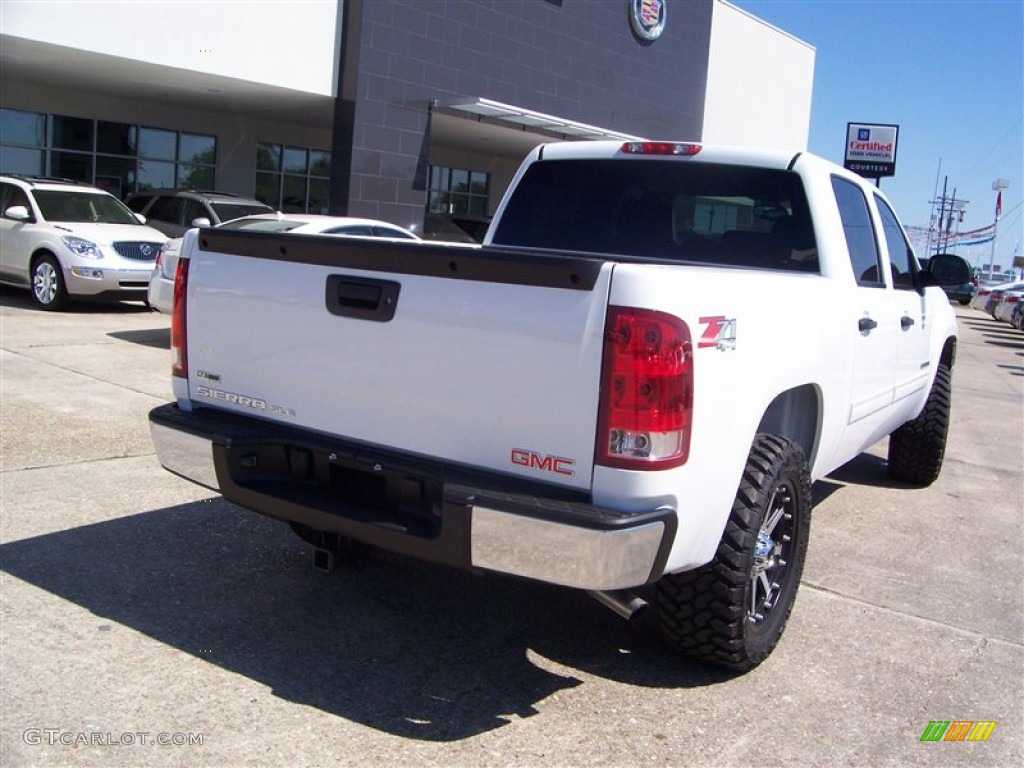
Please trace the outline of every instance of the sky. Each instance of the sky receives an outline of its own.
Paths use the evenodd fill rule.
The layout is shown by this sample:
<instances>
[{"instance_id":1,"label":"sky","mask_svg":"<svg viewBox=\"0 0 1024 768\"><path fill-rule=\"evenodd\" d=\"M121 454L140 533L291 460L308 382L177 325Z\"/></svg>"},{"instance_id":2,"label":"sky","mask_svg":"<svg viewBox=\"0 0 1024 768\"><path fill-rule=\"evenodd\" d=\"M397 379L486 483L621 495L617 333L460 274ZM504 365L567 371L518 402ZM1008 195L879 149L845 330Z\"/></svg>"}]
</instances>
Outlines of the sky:
<instances>
[{"instance_id":1,"label":"sky","mask_svg":"<svg viewBox=\"0 0 1024 768\"><path fill-rule=\"evenodd\" d=\"M948 178L947 196L967 201L961 232L993 225L997 196L992 187L996 179L1008 179L1009 187L1002 192L1002 215L997 224L995 264L1010 267L1014 253L1024 255L1024 0L730 0L735 5L816 48L808 150L842 165L847 122L899 125L895 176L882 179L880 186L909 230L930 225L931 201L943 196L943 181ZM992 255L992 242L950 249L977 266L987 266ZM914 237L918 254L923 257L925 241Z\"/></svg>"}]
</instances>

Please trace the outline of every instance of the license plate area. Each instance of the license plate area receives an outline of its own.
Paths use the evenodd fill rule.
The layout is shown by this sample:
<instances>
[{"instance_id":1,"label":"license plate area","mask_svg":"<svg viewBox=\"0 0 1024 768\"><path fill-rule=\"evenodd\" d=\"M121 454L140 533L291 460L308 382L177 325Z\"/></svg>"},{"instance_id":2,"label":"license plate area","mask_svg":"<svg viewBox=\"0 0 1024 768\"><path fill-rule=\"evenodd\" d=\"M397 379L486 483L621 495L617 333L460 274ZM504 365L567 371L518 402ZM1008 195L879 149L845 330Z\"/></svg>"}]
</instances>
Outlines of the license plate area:
<instances>
[{"instance_id":1,"label":"license plate area","mask_svg":"<svg viewBox=\"0 0 1024 768\"><path fill-rule=\"evenodd\" d=\"M441 483L417 472L412 468L388 464L368 456L313 448L285 443L261 443L231 446L228 453L228 463L233 482L238 486L269 496L362 523L429 539L440 536L443 487Z\"/></svg>"}]
</instances>

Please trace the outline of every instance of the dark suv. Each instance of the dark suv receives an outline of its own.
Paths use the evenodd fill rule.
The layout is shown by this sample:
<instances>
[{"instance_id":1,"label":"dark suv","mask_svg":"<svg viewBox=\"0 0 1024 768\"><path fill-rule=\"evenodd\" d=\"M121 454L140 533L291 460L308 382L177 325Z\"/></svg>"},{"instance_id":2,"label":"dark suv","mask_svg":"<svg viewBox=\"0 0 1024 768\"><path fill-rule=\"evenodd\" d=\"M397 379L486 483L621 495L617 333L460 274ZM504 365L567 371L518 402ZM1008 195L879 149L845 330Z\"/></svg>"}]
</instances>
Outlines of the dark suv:
<instances>
[{"instance_id":1,"label":"dark suv","mask_svg":"<svg viewBox=\"0 0 1024 768\"><path fill-rule=\"evenodd\" d=\"M133 211L146 217L147 224L171 237L180 237L190 228L196 226L210 226L248 215L274 213L274 209L261 202L228 193L188 189L152 189L130 195L126 200L127 206Z\"/></svg>"}]
</instances>

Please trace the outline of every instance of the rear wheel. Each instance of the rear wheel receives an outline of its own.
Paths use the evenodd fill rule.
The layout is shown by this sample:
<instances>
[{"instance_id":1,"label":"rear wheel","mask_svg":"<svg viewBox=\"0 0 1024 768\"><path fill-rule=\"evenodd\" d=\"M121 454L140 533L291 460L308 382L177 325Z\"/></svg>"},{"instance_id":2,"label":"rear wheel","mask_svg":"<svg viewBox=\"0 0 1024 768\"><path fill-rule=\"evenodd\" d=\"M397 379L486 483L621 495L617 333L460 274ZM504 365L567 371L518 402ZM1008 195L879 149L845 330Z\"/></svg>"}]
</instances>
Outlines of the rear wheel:
<instances>
[{"instance_id":1,"label":"rear wheel","mask_svg":"<svg viewBox=\"0 0 1024 768\"><path fill-rule=\"evenodd\" d=\"M787 439L769 435L758 435L754 441L723 536L713 561L693 571L664 575L658 584L658 606L663 635L672 647L688 656L737 671L748 671L762 662L777 645L792 609L802 572L809 534L811 499L809 470L802 448Z\"/></svg>"},{"instance_id":2,"label":"rear wheel","mask_svg":"<svg viewBox=\"0 0 1024 768\"><path fill-rule=\"evenodd\" d=\"M904 424L891 434L888 451L889 476L895 480L921 486L931 485L939 476L943 463L951 406L951 370L947 365L939 364L932 387L923 410L918 417Z\"/></svg>"},{"instance_id":3,"label":"rear wheel","mask_svg":"<svg viewBox=\"0 0 1024 768\"><path fill-rule=\"evenodd\" d=\"M32 297L36 305L43 309L50 310L58 310L64 308L69 301L61 267L56 258L48 253L36 259L32 266Z\"/></svg>"}]
</instances>

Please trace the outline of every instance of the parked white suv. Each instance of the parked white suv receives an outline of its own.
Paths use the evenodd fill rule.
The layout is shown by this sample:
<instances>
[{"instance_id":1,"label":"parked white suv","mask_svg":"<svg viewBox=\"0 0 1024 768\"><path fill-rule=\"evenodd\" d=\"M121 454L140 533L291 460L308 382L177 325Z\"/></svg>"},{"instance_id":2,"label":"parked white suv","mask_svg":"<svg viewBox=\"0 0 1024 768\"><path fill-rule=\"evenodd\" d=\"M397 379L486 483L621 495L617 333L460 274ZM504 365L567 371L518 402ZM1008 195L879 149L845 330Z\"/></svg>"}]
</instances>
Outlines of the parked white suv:
<instances>
[{"instance_id":1,"label":"parked white suv","mask_svg":"<svg viewBox=\"0 0 1024 768\"><path fill-rule=\"evenodd\" d=\"M76 297L131 299L145 299L149 279L158 250L167 239L165 235L148 226L115 197L88 184L71 181L0 175L0 281L31 290L32 298L41 309L60 310Z\"/></svg>"}]
</instances>

